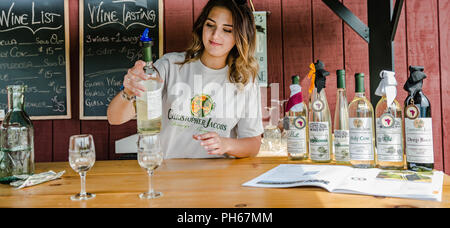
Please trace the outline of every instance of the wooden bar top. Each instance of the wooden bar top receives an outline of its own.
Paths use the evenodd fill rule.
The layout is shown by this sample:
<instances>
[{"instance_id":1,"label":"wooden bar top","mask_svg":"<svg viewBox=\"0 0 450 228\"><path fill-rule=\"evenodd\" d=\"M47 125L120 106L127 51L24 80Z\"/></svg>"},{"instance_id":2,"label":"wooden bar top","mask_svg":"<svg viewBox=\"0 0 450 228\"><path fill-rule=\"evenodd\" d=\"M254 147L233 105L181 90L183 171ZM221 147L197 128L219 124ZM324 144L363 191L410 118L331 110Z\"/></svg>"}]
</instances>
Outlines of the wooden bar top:
<instances>
[{"instance_id":1,"label":"wooden bar top","mask_svg":"<svg viewBox=\"0 0 450 228\"><path fill-rule=\"evenodd\" d=\"M155 172L153 179L154 189L163 193L163 197L156 199L147 200L138 198L138 194L148 190L148 180L146 171L139 166L137 160L115 161L97 161L94 166L87 174L86 190L97 195L94 199L78 202L70 200L70 196L80 192L80 176L72 170L68 162L42 163L36 163L36 173L52 170L56 172L64 170L67 172L60 179L18 190L6 185L0 185L0 207L25 207L29 208L52 207L73 207L77 208L112 207L120 207L131 208L136 207L197 208L293 208L310 207L319 208L339 207L450 207L450 177L445 174L444 181L442 202L438 202L408 199L330 193L322 188L314 187L303 187L283 189L241 187L242 184L281 164L296 164L301 162L288 161L285 157L260 157L241 159L181 159L165 160L161 166Z\"/></svg>"}]
</instances>

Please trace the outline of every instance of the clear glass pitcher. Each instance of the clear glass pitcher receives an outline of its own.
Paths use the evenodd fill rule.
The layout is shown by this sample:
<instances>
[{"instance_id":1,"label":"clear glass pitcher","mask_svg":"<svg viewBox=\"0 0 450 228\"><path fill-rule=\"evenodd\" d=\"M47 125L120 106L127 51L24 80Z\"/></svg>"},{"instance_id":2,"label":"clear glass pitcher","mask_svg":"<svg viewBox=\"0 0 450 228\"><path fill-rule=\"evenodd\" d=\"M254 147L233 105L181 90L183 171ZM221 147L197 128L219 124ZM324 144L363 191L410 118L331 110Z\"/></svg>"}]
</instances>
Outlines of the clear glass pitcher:
<instances>
[{"instance_id":1,"label":"clear glass pitcher","mask_svg":"<svg viewBox=\"0 0 450 228\"><path fill-rule=\"evenodd\" d=\"M8 96L8 111L0 127L1 134L0 139L0 181L4 181L14 175L19 175L26 174L30 175L34 173L34 130L33 125L28 115L24 110L24 93L27 86L19 85L7 86Z\"/></svg>"}]
</instances>

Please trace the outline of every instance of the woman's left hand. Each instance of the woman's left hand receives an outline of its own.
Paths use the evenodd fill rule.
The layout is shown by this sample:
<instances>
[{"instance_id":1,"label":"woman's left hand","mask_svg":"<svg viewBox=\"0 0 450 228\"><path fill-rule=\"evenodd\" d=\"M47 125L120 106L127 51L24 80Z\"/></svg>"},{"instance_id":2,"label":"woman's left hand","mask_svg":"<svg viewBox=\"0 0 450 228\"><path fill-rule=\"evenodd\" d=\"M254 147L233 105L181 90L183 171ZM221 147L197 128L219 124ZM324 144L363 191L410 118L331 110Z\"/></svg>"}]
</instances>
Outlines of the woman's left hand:
<instances>
[{"instance_id":1,"label":"woman's left hand","mask_svg":"<svg viewBox=\"0 0 450 228\"><path fill-rule=\"evenodd\" d=\"M222 155L228 152L229 152L229 146L227 138L222 137L218 134L215 132L208 132L208 133L197 135L193 135L193 138L197 140L201 140L200 146L201 144L208 152L208 154L213 155Z\"/></svg>"}]
</instances>

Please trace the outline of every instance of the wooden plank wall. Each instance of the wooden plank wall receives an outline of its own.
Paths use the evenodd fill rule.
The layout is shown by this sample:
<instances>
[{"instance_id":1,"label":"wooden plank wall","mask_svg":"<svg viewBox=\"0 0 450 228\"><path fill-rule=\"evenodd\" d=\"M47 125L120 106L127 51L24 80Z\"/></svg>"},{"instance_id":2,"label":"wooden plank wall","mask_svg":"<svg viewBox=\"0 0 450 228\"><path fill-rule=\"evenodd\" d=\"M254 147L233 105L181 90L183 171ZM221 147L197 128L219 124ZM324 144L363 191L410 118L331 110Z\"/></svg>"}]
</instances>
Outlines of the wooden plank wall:
<instances>
[{"instance_id":1,"label":"wooden plank wall","mask_svg":"<svg viewBox=\"0 0 450 228\"><path fill-rule=\"evenodd\" d=\"M301 77L301 84L304 89L305 99L308 99L307 89L310 81L306 77L309 70L309 64L317 59L324 61L328 70L333 74L328 78L326 90L329 104L334 116L336 97L335 91L336 85L335 70L344 68L347 72L347 85L349 101L354 97L354 81L353 76L356 71L366 73L366 88L369 93L369 80L368 49L367 44L325 6L321 0L253 0L256 11L270 11L268 18L268 71L269 83L273 83L271 88L263 89L263 106L271 105L271 97L287 98L289 93L290 76L298 73ZM428 76L425 81L424 90L432 103L435 160L437 169L450 174L450 143L448 139L450 132L450 121L446 116L450 115L450 110L445 101L450 95L450 80L448 76L450 72L449 44L450 0L407 0L401 16L395 43L395 63L399 88L398 100L403 102L407 93L401 89L407 78L409 65L423 65ZM78 0L70 1L70 45L71 81L73 120L57 120L35 121L35 150L37 162L50 161L67 161L68 140L71 134L89 133L94 135L98 160L116 159L114 141L127 136L136 133L136 122L132 121L120 126L111 126L105 121L80 121L78 111L79 94L78 83L79 68L78 55L79 50L78 15ZM190 43L192 24L208 0L164 0L165 52L183 51ZM340 0L367 24L367 3L363 0ZM263 114L266 120L269 114L264 110Z\"/></svg>"}]
</instances>

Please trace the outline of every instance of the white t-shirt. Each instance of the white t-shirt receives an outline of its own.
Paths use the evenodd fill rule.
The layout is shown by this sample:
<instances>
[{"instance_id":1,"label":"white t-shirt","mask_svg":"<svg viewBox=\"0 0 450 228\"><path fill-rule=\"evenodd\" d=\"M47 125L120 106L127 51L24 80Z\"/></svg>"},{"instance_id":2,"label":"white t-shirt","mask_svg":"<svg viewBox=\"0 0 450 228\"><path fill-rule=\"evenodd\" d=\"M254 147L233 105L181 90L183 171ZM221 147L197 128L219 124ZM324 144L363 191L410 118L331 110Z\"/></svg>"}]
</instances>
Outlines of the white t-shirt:
<instances>
[{"instance_id":1,"label":"white t-shirt","mask_svg":"<svg viewBox=\"0 0 450 228\"><path fill-rule=\"evenodd\" d=\"M166 159L173 158L212 158L225 156L209 155L199 141L193 139L193 135L209 132L217 132L221 137L238 138L254 137L263 134L260 89L256 82L250 82L241 89L228 81L228 65L222 69L216 70L207 67L199 60L181 65L176 63L184 62L186 53L182 53L168 53L154 63L155 68L159 71L161 77L164 81L164 85L162 97L163 102L162 113L161 145Z\"/></svg>"}]
</instances>

